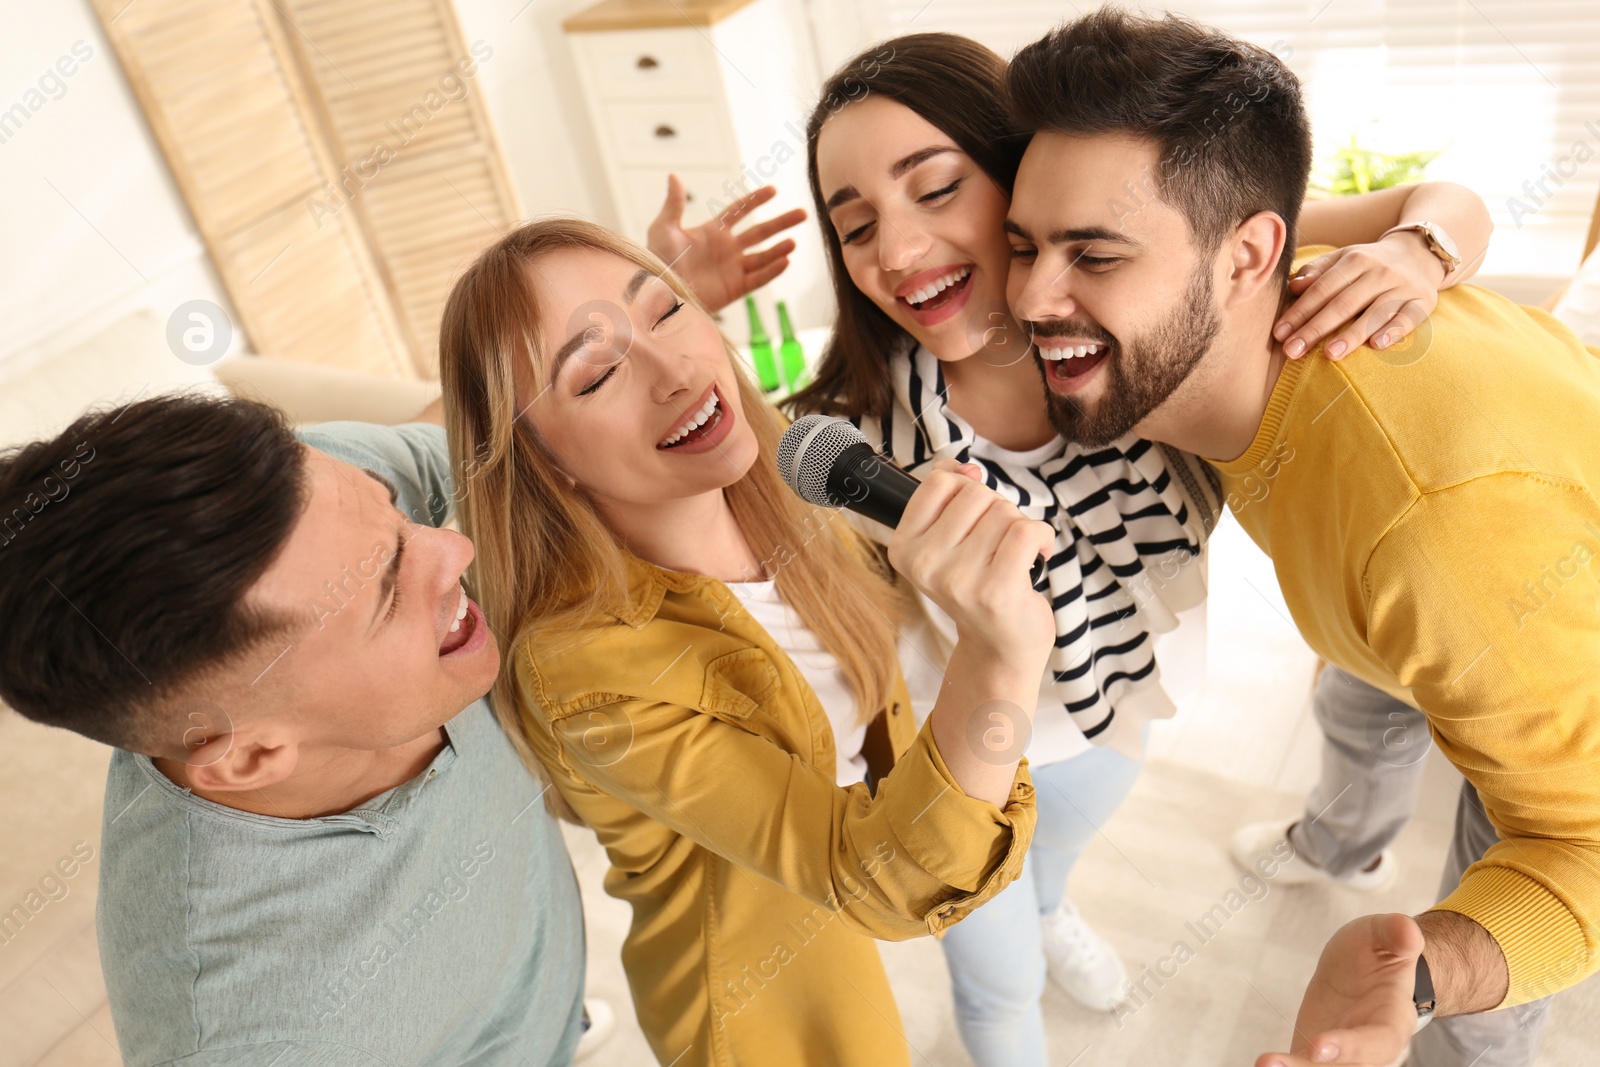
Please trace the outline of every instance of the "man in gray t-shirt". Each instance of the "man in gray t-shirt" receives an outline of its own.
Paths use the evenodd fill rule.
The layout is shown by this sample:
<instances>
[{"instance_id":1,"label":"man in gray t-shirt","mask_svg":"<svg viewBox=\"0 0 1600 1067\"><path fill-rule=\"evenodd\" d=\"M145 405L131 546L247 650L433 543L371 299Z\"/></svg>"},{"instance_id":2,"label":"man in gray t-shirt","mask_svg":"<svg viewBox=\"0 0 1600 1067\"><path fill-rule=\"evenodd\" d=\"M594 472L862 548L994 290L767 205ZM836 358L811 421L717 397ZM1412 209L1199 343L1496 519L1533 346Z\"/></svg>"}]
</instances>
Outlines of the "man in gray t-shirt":
<instances>
[{"instance_id":1,"label":"man in gray t-shirt","mask_svg":"<svg viewBox=\"0 0 1600 1067\"><path fill-rule=\"evenodd\" d=\"M481 698L499 669L496 641L459 584L472 550L461 535L439 528L453 500L444 434L438 425L324 424L295 437L270 409L247 403L169 396L87 416L57 438L0 458L0 519L17 514L0 540L0 615L29 621L0 632L0 696L25 715L117 745L107 785L99 914L100 949L119 1042L129 1066L554 1065L570 1063L582 1026L584 933L575 877L539 788Z\"/></svg>"}]
</instances>

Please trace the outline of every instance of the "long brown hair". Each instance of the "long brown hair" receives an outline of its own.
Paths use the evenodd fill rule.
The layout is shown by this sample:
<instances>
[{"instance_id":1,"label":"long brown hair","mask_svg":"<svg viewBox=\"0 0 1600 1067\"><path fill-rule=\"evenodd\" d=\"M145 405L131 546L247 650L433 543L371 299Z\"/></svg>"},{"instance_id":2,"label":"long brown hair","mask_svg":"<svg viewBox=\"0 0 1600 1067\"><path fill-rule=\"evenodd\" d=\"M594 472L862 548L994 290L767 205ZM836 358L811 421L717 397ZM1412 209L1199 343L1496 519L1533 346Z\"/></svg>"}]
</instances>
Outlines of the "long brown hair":
<instances>
[{"instance_id":1,"label":"long brown hair","mask_svg":"<svg viewBox=\"0 0 1600 1067\"><path fill-rule=\"evenodd\" d=\"M828 80L806 126L808 180L827 254L838 313L834 330L816 370L813 383L790 398L787 407L794 413L818 412L845 417L882 416L892 404L888 354L909 342L909 335L853 284L847 271L839 238L831 225L816 165L819 135L828 118L848 105L876 93L907 107L950 137L1009 197L1027 138L1013 123L1004 104L1006 61L982 44L962 36L943 33L921 33L896 38L866 50L844 64Z\"/></svg>"},{"instance_id":2,"label":"long brown hair","mask_svg":"<svg viewBox=\"0 0 1600 1067\"><path fill-rule=\"evenodd\" d=\"M469 579L492 632L501 639L504 664L490 697L496 713L530 765L537 767L522 732L528 728L515 701L513 657L527 636L576 635L605 621L605 612L627 600L627 551L589 499L569 482L528 418L518 416L546 385L541 345L545 343L530 263L560 249L591 249L615 255L661 276L680 299L699 305L690 291L654 255L599 226L579 219L553 218L528 223L507 234L478 258L457 281L444 310L440 335L441 381L462 528L477 548ZM782 483L775 460L782 419L764 400L724 338L735 371L743 412L758 441L758 457L748 472L724 490L732 514L757 557L776 565L776 589L838 661L854 693L864 723L884 705L896 674L896 625L901 599L876 557L833 512L804 503Z\"/></svg>"}]
</instances>

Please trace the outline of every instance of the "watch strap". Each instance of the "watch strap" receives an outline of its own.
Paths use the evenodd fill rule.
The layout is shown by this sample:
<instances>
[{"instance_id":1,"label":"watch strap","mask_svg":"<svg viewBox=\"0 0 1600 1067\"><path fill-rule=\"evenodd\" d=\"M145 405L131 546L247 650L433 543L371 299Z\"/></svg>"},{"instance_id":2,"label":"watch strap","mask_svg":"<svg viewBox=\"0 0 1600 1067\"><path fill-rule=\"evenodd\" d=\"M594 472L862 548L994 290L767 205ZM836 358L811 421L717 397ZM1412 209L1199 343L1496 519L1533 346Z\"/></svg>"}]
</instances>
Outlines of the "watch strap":
<instances>
[{"instance_id":1,"label":"watch strap","mask_svg":"<svg viewBox=\"0 0 1600 1067\"><path fill-rule=\"evenodd\" d=\"M1419 954L1416 966L1413 1000L1417 1015L1417 1029L1421 1029L1433 1017L1436 1005L1436 997L1430 971L1425 956Z\"/></svg>"},{"instance_id":2,"label":"watch strap","mask_svg":"<svg viewBox=\"0 0 1600 1067\"><path fill-rule=\"evenodd\" d=\"M1380 241L1394 233L1415 231L1421 235L1428 250L1443 263L1446 269L1445 282L1447 283L1461 266L1464 260L1445 240L1441 240L1444 230L1435 223L1423 221L1398 224L1388 229L1379 237Z\"/></svg>"}]
</instances>

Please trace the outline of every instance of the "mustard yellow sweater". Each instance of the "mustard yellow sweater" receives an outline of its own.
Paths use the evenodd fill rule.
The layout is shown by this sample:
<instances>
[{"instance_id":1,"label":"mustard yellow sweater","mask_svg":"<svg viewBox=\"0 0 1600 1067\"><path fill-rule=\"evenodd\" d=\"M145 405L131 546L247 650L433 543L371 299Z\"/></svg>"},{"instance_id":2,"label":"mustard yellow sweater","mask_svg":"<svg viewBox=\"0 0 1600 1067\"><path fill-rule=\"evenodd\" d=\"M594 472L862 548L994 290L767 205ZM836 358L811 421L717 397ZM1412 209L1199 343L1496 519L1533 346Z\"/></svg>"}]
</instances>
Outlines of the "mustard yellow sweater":
<instances>
[{"instance_id":1,"label":"mustard yellow sweater","mask_svg":"<svg viewBox=\"0 0 1600 1067\"><path fill-rule=\"evenodd\" d=\"M1484 926L1502 947L1509 967L1508 1007L1554 993L1600 970L1600 563L1600 358L1553 318L1472 286L1445 291L1433 316L1411 339L1385 352L1360 348L1339 364L1312 353L1284 367L1252 445L1237 461L1220 464L1235 516L1270 557L1301 634L1324 658L1421 709L1441 750L1477 789L1485 812L1502 838L1437 907L1466 915ZM1385 745L1385 724L1374 724L1370 743Z\"/></svg>"}]
</instances>

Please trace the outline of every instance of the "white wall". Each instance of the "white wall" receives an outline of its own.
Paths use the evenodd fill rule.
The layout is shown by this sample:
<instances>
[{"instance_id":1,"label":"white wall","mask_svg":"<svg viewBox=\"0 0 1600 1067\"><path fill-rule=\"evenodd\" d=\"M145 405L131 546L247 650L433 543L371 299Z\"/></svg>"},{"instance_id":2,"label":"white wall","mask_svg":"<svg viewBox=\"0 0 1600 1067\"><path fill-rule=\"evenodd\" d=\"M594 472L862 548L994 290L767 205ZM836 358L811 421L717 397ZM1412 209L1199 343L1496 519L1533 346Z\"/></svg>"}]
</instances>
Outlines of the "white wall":
<instances>
[{"instance_id":1,"label":"white wall","mask_svg":"<svg viewBox=\"0 0 1600 1067\"><path fill-rule=\"evenodd\" d=\"M88 0L54 0L47 4L0 0L0 202L5 205L0 234L0 379L8 378L87 339L133 311L149 306L163 321L183 301L201 297L229 307L201 239ZM481 82L525 212L572 212L615 223L559 22L589 0L457 0L465 40L488 42L495 55L481 67ZM64 56L73 74L62 78L55 66Z\"/></svg>"},{"instance_id":2,"label":"white wall","mask_svg":"<svg viewBox=\"0 0 1600 1067\"><path fill-rule=\"evenodd\" d=\"M200 297L225 303L197 232L87 0L34 5L8 0L0 8L0 157L0 202L6 205L0 233L0 375L8 376L68 348L141 306L154 307L163 317L184 300ZM65 56L72 75L63 78L56 66Z\"/></svg>"},{"instance_id":3,"label":"white wall","mask_svg":"<svg viewBox=\"0 0 1600 1067\"><path fill-rule=\"evenodd\" d=\"M560 26L563 19L594 2L591 0L455 0L464 37L468 42L483 40L494 49L494 56L480 67L490 112L525 212L530 216L551 213L577 213L614 227L617 214L604 180L597 145L586 116L576 73Z\"/></svg>"}]
</instances>

